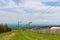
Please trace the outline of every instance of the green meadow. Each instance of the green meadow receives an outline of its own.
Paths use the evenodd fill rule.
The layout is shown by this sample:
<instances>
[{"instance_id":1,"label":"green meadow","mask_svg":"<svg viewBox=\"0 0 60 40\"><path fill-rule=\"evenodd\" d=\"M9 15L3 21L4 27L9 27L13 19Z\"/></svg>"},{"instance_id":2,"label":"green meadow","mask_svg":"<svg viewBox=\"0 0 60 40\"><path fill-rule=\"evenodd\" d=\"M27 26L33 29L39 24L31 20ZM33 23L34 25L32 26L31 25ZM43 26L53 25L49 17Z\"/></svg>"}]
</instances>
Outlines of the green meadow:
<instances>
[{"instance_id":1,"label":"green meadow","mask_svg":"<svg viewBox=\"0 0 60 40\"><path fill-rule=\"evenodd\" d=\"M0 34L0 40L60 40L60 35L56 35L48 34L44 34L36 33L25 30L18 30L20 31L15 30L15 31L8 32Z\"/></svg>"}]
</instances>

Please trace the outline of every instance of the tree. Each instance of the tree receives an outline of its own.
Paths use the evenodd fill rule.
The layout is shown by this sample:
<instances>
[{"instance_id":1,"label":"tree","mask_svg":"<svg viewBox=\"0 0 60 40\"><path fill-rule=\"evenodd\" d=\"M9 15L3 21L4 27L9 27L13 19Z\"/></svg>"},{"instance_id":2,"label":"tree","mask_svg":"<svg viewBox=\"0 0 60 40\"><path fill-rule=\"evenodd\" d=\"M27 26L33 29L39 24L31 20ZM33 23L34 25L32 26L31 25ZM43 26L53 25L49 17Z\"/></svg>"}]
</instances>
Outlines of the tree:
<instances>
[{"instance_id":1,"label":"tree","mask_svg":"<svg viewBox=\"0 0 60 40\"><path fill-rule=\"evenodd\" d=\"M10 27L6 24L5 24L4 29L5 32L11 31L13 29L9 28Z\"/></svg>"},{"instance_id":2,"label":"tree","mask_svg":"<svg viewBox=\"0 0 60 40\"><path fill-rule=\"evenodd\" d=\"M28 28L29 30L30 28L30 24L33 22L28 22L27 26Z\"/></svg>"},{"instance_id":3,"label":"tree","mask_svg":"<svg viewBox=\"0 0 60 40\"><path fill-rule=\"evenodd\" d=\"M4 24L0 24L0 33L11 31L13 29L9 28L9 26L7 24L3 25Z\"/></svg>"},{"instance_id":4,"label":"tree","mask_svg":"<svg viewBox=\"0 0 60 40\"><path fill-rule=\"evenodd\" d=\"M0 33L2 33L4 31L3 26L3 24L0 24Z\"/></svg>"}]
</instances>

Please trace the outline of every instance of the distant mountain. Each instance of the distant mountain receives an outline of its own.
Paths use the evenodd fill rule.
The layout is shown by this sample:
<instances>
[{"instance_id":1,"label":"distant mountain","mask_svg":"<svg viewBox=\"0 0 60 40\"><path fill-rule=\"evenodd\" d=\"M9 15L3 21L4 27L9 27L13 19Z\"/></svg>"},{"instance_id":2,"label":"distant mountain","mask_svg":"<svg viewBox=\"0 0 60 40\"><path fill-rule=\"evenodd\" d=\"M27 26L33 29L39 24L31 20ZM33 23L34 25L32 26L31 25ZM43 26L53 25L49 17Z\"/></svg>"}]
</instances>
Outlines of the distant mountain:
<instances>
[{"instance_id":1,"label":"distant mountain","mask_svg":"<svg viewBox=\"0 0 60 40\"><path fill-rule=\"evenodd\" d=\"M30 28L37 27L38 28L43 27L43 28L55 26L59 26L60 28L60 25L43 25L39 24L41 25L37 24L39 25L35 24L31 24L30 27ZM8 24L9 27L15 29L16 29L18 25L16 24ZM26 24L20 24L20 28L26 28L27 27Z\"/></svg>"}]
</instances>

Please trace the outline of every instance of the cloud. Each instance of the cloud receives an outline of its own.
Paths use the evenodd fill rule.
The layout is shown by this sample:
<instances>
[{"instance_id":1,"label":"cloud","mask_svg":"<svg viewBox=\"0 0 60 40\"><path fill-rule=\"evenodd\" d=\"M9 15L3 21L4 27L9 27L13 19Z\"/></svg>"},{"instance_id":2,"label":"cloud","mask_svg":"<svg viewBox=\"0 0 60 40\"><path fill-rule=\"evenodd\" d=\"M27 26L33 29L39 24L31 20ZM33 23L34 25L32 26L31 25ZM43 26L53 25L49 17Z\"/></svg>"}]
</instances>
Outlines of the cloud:
<instances>
[{"instance_id":1,"label":"cloud","mask_svg":"<svg viewBox=\"0 0 60 40\"><path fill-rule=\"evenodd\" d=\"M33 23L40 23L38 22L43 23L48 23L50 21L48 20L44 20L46 19L42 20L41 19L39 20L34 20Z\"/></svg>"},{"instance_id":2,"label":"cloud","mask_svg":"<svg viewBox=\"0 0 60 40\"><path fill-rule=\"evenodd\" d=\"M30 18L29 14L19 13L12 12L14 13L11 12L1 11L0 12L0 23L16 23L19 21L25 22L23 23L30 22L27 20L30 20ZM5 22L3 22L3 21L4 21Z\"/></svg>"},{"instance_id":3,"label":"cloud","mask_svg":"<svg viewBox=\"0 0 60 40\"><path fill-rule=\"evenodd\" d=\"M3 8L16 8L17 7L15 3L14 4L13 0L1 0L0 3L0 9Z\"/></svg>"},{"instance_id":4,"label":"cloud","mask_svg":"<svg viewBox=\"0 0 60 40\"><path fill-rule=\"evenodd\" d=\"M19 1L18 5L16 5L16 0L14 1L13 0L7 0L5 1L5 0L0 0L0 18L2 23L4 21L6 23L7 22L7 23L15 22L16 23L19 20L23 22L29 22L29 21L32 21L33 23L55 23L55 21L58 22L60 20L60 7L57 7L57 6L46 6L44 5L45 3L43 4L42 2L48 2L48 1L53 1L54 2L58 0L22 0L22 1ZM59 20L57 21L57 20ZM17 1L18 2L18 1ZM3 4L4 4L4 5ZM3 5L3 6L2 6Z\"/></svg>"}]
</instances>

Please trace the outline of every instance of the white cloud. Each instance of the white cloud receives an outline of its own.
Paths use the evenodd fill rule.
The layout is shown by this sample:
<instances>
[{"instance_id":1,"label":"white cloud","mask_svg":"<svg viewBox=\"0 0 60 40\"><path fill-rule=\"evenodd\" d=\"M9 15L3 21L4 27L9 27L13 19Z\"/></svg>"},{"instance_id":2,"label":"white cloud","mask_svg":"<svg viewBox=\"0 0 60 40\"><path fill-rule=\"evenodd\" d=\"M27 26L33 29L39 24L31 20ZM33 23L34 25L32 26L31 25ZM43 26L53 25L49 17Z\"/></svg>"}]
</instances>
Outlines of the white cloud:
<instances>
[{"instance_id":1,"label":"white cloud","mask_svg":"<svg viewBox=\"0 0 60 40\"><path fill-rule=\"evenodd\" d=\"M0 9L3 8L17 8L18 6L12 1L14 0L0 0L0 4L2 5L4 4L6 5L1 7L0 5Z\"/></svg>"},{"instance_id":2,"label":"white cloud","mask_svg":"<svg viewBox=\"0 0 60 40\"><path fill-rule=\"evenodd\" d=\"M60 7L57 7L57 6L45 6L44 4L41 3L46 1L55 1L55 0L23 0L22 3L18 6L24 9L45 10L46 11L52 12L53 10L54 12L60 9ZM57 1L57 0L56 1Z\"/></svg>"},{"instance_id":3,"label":"white cloud","mask_svg":"<svg viewBox=\"0 0 60 40\"><path fill-rule=\"evenodd\" d=\"M29 14L19 13L20 14L16 13L6 12L0 11L0 23L3 23L1 22L6 23L17 23L19 21L25 22L29 22L30 18Z\"/></svg>"},{"instance_id":4,"label":"white cloud","mask_svg":"<svg viewBox=\"0 0 60 40\"><path fill-rule=\"evenodd\" d=\"M31 21L34 23L49 23L50 21L46 19L36 19Z\"/></svg>"},{"instance_id":5,"label":"white cloud","mask_svg":"<svg viewBox=\"0 0 60 40\"><path fill-rule=\"evenodd\" d=\"M16 5L14 1L13 3L13 0L7 0L8 2L7 4L6 2L7 6L0 7L3 8L21 8L25 9L28 8L38 10L46 10L47 11L49 7L49 11L51 11L53 8L53 10L58 8L59 10L60 7L58 7L46 6L43 5L42 2L47 1L52 1L50 0L21 0L23 1L19 4L21 5ZM1 1L4 2L4 1L5 0ZM52 0L54 1L56 0Z\"/></svg>"},{"instance_id":6,"label":"white cloud","mask_svg":"<svg viewBox=\"0 0 60 40\"><path fill-rule=\"evenodd\" d=\"M60 7L56 7L52 6L54 7L50 6L45 6L40 2L51 1L58 1L56 0L23 0L21 1L23 2L18 5L14 4L16 3L12 1L14 0L6 0L9 1L6 6L0 7L0 9L2 9L6 8L4 9L9 8L13 8L19 13L12 12L8 12L8 13L3 11L1 12L0 13L0 18L3 23L3 20L7 22L8 21L13 21L14 22L19 20L22 21L26 22L31 21L40 23L38 22L51 22L51 23L56 21L50 20L51 19L59 18L60 16ZM29 14L28 13L24 11L24 9L28 9L39 10L43 10L43 12L45 11L54 12L52 13L46 13L46 14L38 12ZM3 0L3 1L0 2L5 3L5 1ZM48 8L49 8L49 9L48 10ZM39 19L38 20L38 18L39 18ZM50 18L50 19L49 20L49 18ZM6 21L6 19L7 19L7 20Z\"/></svg>"}]
</instances>

